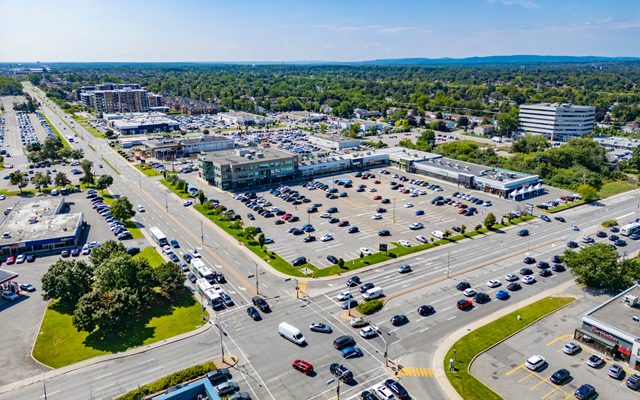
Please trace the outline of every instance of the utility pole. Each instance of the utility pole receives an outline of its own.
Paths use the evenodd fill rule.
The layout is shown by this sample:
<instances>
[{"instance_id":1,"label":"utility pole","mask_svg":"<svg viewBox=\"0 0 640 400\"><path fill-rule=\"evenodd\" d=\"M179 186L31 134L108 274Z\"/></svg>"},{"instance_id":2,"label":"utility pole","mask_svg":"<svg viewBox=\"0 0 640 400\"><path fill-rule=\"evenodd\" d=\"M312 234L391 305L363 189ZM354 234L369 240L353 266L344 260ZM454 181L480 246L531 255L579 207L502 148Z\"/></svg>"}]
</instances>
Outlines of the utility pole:
<instances>
[{"instance_id":1,"label":"utility pole","mask_svg":"<svg viewBox=\"0 0 640 400\"><path fill-rule=\"evenodd\" d=\"M168 201L167 194L165 191L165 205L166 211L168 214Z\"/></svg>"},{"instance_id":2,"label":"utility pole","mask_svg":"<svg viewBox=\"0 0 640 400\"><path fill-rule=\"evenodd\" d=\"M220 316L218 312L216 312L216 319L215 326L218 328L220 337L220 344L221 350L222 362L225 363L225 355L223 341L223 336L227 334L226 333L223 329L223 328L222 324L220 320Z\"/></svg>"},{"instance_id":3,"label":"utility pole","mask_svg":"<svg viewBox=\"0 0 640 400\"><path fill-rule=\"evenodd\" d=\"M258 270L258 266L256 262L254 261L255 268L255 272L256 284L255 282L256 288L256 294L259 294L259 283Z\"/></svg>"},{"instance_id":4,"label":"utility pole","mask_svg":"<svg viewBox=\"0 0 640 400\"><path fill-rule=\"evenodd\" d=\"M201 236L201 242L204 246L204 236L203 227L203 223L200 219Z\"/></svg>"},{"instance_id":5,"label":"utility pole","mask_svg":"<svg viewBox=\"0 0 640 400\"><path fill-rule=\"evenodd\" d=\"M296 299L299 299L299 283L298 279L294 278L287 278L286 277L285 282L293 281L291 280L295 281L296 287L295 286L296 294Z\"/></svg>"}]
</instances>

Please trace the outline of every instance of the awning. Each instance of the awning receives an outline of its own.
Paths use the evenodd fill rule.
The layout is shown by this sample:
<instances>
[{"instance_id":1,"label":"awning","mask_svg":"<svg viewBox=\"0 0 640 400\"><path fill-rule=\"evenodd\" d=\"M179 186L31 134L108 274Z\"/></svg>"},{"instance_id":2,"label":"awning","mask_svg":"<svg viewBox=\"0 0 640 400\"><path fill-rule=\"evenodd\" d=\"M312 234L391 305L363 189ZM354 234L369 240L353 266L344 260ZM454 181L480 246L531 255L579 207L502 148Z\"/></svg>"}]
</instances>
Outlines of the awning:
<instances>
[{"instance_id":1,"label":"awning","mask_svg":"<svg viewBox=\"0 0 640 400\"><path fill-rule=\"evenodd\" d=\"M619 345L615 342L602 337L601 336L587 330L585 330L581 328L576 328L576 332L580 333L584 336L586 336L603 345L609 348L609 349L613 349Z\"/></svg>"}]
</instances>

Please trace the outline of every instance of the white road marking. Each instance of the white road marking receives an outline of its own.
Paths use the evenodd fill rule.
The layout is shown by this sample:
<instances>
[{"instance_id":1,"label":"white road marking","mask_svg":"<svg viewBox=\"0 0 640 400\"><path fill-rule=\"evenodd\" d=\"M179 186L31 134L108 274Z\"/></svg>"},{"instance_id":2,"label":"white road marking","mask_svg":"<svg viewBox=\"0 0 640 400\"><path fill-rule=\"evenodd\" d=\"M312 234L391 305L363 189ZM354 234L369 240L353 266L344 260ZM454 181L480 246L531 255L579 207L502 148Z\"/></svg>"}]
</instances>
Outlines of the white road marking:
<instances>
[{"instance_id":1,"label":"white road marking","mask_svg":"<svg viewBox=\"0 0 640 400\"><path fill-rule=\"evenodd\" d=\"M114 374L111 372L109 373L107 373L103 375L92 378L95 380L99 380L103 378L105 378Z\"/></svg>"},{"instance_id":2,"label":"white road marking","mask_svg":"<svg viewBox=\"0 0 640 400\"><path fill-rule=\"evenodd\" d=\"M153 358L152 358L147 360L146 360L139 363L138 364L138 365L142 365L153 361L157 359Z\"/></svg>"}]
</instances>

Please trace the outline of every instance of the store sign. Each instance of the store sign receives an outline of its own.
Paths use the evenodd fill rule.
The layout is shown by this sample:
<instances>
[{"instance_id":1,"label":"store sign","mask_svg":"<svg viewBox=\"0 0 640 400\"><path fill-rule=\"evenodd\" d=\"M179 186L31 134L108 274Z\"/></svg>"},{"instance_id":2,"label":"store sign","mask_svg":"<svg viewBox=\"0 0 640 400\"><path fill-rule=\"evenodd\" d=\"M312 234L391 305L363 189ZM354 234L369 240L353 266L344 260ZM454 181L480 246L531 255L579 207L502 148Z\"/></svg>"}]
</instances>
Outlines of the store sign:
<instances>
[{"instance_id":1,"label":"store sign","mask_svg":"<svg viewBox=\"0 0 640 400\"><path fill-rule=\"evenodd\" d=\"M623 354L630 357L631 353L631 350L620 346L618 346L617 350L622 354Z\"/></svg>"},{"instance_id":2,"label":"store sign","mask_svg":"<svg viewBox=\"0 0 640 400\"><path fill-rule=\"evenodd\" d=\"M604 338L613 342L618 343L619 339L613 335L612 335L605 331L600 329L593 326L592 326L590 330L591 332L596 334Z\"/></svg>"}]
</instances>

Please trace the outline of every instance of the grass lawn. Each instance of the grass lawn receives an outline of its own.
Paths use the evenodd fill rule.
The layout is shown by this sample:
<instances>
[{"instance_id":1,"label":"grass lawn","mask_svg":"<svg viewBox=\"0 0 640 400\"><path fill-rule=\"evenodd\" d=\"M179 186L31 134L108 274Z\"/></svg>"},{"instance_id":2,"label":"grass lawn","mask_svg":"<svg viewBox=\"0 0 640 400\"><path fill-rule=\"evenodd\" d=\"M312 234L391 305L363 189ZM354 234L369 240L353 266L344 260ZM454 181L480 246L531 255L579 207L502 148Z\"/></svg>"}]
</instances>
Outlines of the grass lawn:
<instances>
[{"instance_id":1,"label":"grass lawn","mask_svg":"<svg viewBox=\"0 0 640 400\"><path fill-rule=\"evenodd\" d=\"M638 188L638 186L626 180L617 181L605 183L601 188L598 194L601 198L605 198L613 196L617 194L621 193Z\"/></svg>"},{"instance_id":2,"label":"grass lawn","mask_svg":"<svg viewBox=\"0 0 640 400\"><path fill-rule=\"evenodd\" d=\"M461 338L448 351L444 361L444 370L449 372L449 359L454 359L454 349L456 350L455 363L456 373L447 373L447 377L452 385L465 400L485 400L502 399L499 395L469 373L469 364L476 355L523 328L533 323L540 318L555 311L561 307L576 300L570 297L547 297L485 325ZM522 316L520 320L516 319L518 315Z\"/></svg>"},{"instance_id":3,"label":"grass lawn","mask_svg":"<svg viewBox=\"0 0 640 400\"><path fill-rule=\"evenodd\" d=\"M147 260L152 267L158 267L166 261L162 257L156 250L154 246L148 246L141 250L142 251L133 257L136 258L143 258Z\"/></svg>"},{"instance_id":4,"label":"grass lawn","mask_svg":"<svg viewBox=\"0 0 640 400\"><path fill-rule=\"evenodd\" d=\"M70 149L71 147L68 141L57 129L46 116L42 111L42 115L49 125L54 133L59 137L65 148L69 148Z\"/></svg>"},{"instance_id":5,"label":"grass lawn","mask_svg":"<svg viewBox=\"0 0 640 400\"><path fill-rule=\"evenodd\" d=\"M186 199L192 198L194 197L189 194L184 192L178 191L177 187L174 185L172 185L170 181L166 179L162 179L160 182L163 184L179 197L183 199Z\"/></svg>"},{"instance_id":6,"label":"grass lawn","mask_svg":"<svg viewBox=\"0 0 640 400\"><path fill-rule=\"evenodd\" d=\"M72 325L72 317L71 310L57 302L53 302L47 309L33 351L33 356L39 361L53 368L58 368L90 358L106 354L119 352L155 342L196 329L202 325L202 310L200 305L186 289L178 299L170 300L160 300L146 312L125 322L122 335L104 338L97 332L90 333L80 332Z\"/></svg>"},{"instance_id":7,"label":"grass lawn","mask_svg":"<svg viewBox=\"0 0 640 400\"><path fill-rule=\"evenodd\" d=\"M129 230L133 238L136 239L144 238L144 235L143 235L141 230L134 221L126 221L125 223L125 227Z\"/></svg>"},{"instance_id":8,"label":"grass lawn","mask_svg":"<svg viewBox=\"0 0 640 400\"><path fill-rule=\"evenodd\" d=\"M89 124L87 120L78 116L74 115L73 119L83 127L90 133L94 136L98 138L105 138L104 134Z\"/></svg>"},{"instance_id":9,"label":"grass lawn","mask_svg":"<svg viewBox=\"0 0 640 400\"><path fill-rule=\"evenodd\" d=\"M581 199L582 200L578 200L571 202L570 202L554 207L548 209L547 212L550 213L554 213L574 207L581 205L585 203L585 201Z\"/></svg>"},{"instance_id":10,"label":"grass lawn","mask_svg":"<svg viewBox=\"0 0 640 400\"><path fill-rule=\"evenodd\" d=\"M159 176L163 175L162 174L152 167L146 164L145 164L140 163L135 165L136 170L137 169L147 176L152 177Z\"/></svg>"}]
</instances>

